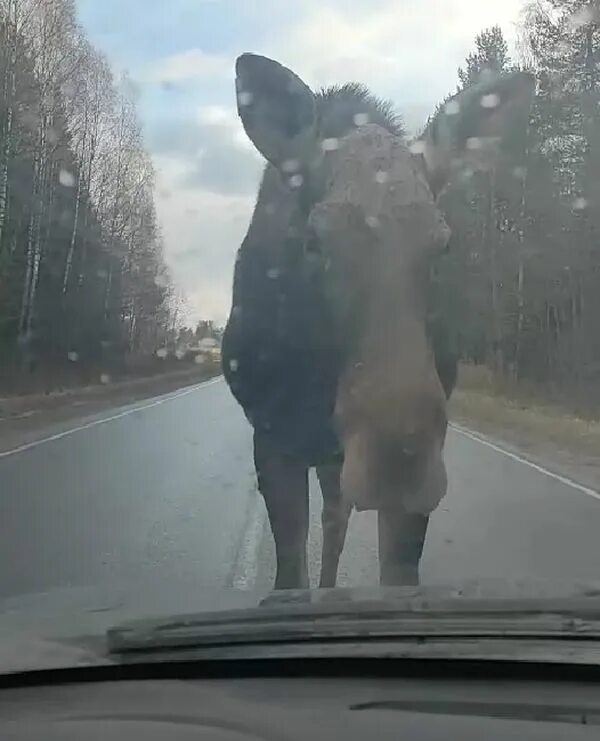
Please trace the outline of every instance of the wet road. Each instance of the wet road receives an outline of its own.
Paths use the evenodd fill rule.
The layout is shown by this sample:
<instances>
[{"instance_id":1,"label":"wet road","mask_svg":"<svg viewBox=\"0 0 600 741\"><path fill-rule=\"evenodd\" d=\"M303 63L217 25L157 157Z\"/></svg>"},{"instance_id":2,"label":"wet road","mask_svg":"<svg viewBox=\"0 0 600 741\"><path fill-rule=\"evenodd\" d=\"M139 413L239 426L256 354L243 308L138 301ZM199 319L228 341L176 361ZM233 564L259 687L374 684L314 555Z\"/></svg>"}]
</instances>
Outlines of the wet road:
<instances>
[{"instance_id":1,"label":"wet road","mask_svg":"<svg viewBox=\"0 0 600 741\"><path fill-rule=\"evenodd\" d=\"M25 448L0 454L0 597L65 587L137 583L151 577L154 581L183 579L198 588L229 586L247 588L268 586L273 575L273 546L262 502L256 491L251 460L251 431L222 380L215 381L79 422ZM600 496L458 430L450 430L446 454L450 484L449 494L433 517L422 562L422 581L432 583L482 578L597 579L600 566ZM373 513L354 514L341 566L340 583L346 585L377 583L376 529ZM311 572L316 579L319 555L320 495L312 479L310 551Z\"/></svg>"}]
</instances>

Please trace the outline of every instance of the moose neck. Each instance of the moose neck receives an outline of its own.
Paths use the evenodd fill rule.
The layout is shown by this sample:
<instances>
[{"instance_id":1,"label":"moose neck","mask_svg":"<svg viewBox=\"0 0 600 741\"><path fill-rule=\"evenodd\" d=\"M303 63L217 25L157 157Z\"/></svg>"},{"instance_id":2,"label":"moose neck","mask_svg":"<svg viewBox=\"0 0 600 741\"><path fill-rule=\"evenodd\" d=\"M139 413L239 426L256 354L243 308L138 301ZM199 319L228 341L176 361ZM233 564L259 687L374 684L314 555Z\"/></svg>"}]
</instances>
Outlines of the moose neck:
<instances>
[{"instance_id":1,"label":"moose neck","mask_svg":"<svg viewBox=\"0 0 600 741\"><path fill-rule=\"evenodd\" d=\"M423 346L425 335L426 312L427 270L423 261L412 260L406 255L391 254L390 259L382 259L379 268L372 274L369 295L365 308L365 319L357 346L359 353L373 357L394 354L398 351L403 355L411 355Z\"/></svg>"}]
</instances>

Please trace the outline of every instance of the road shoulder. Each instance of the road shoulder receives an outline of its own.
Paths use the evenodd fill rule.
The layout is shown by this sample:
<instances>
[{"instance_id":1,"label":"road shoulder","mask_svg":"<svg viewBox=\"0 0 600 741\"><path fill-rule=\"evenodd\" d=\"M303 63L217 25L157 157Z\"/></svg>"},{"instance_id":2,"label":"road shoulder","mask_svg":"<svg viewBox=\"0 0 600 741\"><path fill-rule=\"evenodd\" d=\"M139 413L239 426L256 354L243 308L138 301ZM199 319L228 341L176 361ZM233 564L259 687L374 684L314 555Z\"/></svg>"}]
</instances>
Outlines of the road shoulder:
<instances>
[{"instance_id":1,"label":"road shoulder","mask_svg":"<svg viewBox=\"0 0 600 741\"><path fill-rule=\"evenodd\" d=\"M216 366L190 368L167 374L104 386L94 386L61 393L0 400L0 453L17 448L39 438L43 438L106 413L178 391L218 376L219 370Z\"/></svg>"},{"instance_id":2,"label":"road shoulder","mask_svg":"<svg viewBox=\"0 0 600 741\"><path fill-rule=\"evenodd\" d=\"M600 491L600 423L571 416L557 407L536 405L513 401L503 397L463 388L455 391L450 402L450 420L483 436L499 446L555 473L570 478L584 486Z\"/></svg>"}]
</instances>

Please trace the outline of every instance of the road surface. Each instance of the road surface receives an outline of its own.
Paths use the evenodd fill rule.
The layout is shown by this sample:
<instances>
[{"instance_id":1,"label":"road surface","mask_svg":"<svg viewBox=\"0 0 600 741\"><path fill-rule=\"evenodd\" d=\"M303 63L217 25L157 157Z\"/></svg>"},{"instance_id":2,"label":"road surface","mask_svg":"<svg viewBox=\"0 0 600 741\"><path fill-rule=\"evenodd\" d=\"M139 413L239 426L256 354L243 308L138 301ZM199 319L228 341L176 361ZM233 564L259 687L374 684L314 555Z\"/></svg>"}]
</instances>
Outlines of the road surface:
<instances>
[{"instance_id":1,"label":"road surface","mask_svg":"<svg viewBox=\"0 0 600 741\"><path fill-rule=\"evenodd\" d=\"M251 458L251 431L223 381L219 379L87 419L0 455L0 598L67 587L137 583L148 578L169 580L183 577L197 588L231 586L240 588L269 587L273 574L273 545L261 498L256 490ZM465 431L451 429L446 454L450 482L449 493L432 518L422 562L422 581L428 584L486 578L597 579L600 561L600 494L555 475ZM341 585L377 584L376 527L373 513L353 514L340 572ZM317 577L320 541L320 497L314 477L311 481L310 569L313 582Z\"/></svg>"}]
</instances>

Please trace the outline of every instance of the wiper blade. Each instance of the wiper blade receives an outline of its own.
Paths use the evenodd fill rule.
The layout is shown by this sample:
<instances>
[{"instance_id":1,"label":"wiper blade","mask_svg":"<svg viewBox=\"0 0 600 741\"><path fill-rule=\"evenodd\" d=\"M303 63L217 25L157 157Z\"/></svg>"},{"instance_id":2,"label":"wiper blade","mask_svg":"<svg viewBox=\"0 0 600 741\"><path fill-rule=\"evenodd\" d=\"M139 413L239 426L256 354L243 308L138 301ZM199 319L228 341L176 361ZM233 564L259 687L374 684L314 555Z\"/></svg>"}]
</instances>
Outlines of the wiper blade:
<instances>
[{"instance_id":1,"label":"wiper blade","mask_svg":"<svg viewBox=\"0 0 600 741\"><path fill-rule=\"evenodd\" d=\"M110 629L107 634L109 652L122 653L238 645L385 640L399 641L418 638L512 638L517 639L538 638L583 639L596 640L600 638L600 603L599 599L573 601L561 600L444 600L436 602L406 600L399 603L298 603L290 596L279 605L276 599L271 605L235 611L186 615L164 619L133 621Z\"/></svg>"}]
</instances>

